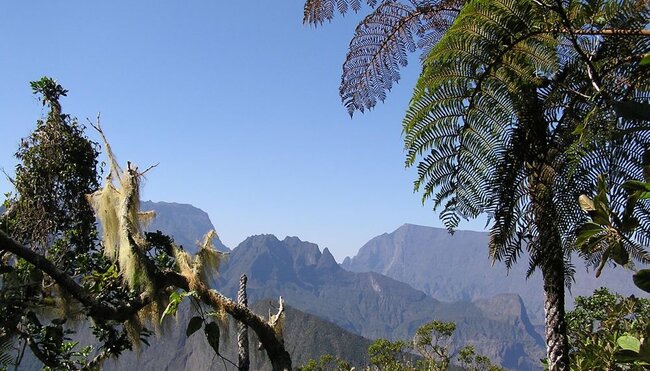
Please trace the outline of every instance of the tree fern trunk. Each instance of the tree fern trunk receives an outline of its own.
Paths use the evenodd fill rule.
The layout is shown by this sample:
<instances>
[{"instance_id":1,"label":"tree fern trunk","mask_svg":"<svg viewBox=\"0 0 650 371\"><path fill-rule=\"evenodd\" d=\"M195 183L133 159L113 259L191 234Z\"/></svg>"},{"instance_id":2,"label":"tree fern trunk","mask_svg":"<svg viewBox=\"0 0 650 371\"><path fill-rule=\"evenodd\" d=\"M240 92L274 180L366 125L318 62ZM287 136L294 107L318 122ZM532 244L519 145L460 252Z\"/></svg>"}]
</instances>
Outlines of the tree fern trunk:
<instances>
[{"instance_id":1,"label":"tree fern trunk","mask_svg":"<svg viewBox=\"0 0 650 371\"><path fill-rule=\"evenodd\" d=\"M547 348L547 359L550 371L569 371L568 340L566 330L564 299L565 280L564 251L558 225L557 210L554 201L553 191L555 172L553 168L542 161L533 164L534 171L529 178L535 226L537 230L537 239L532 241L533 247L536 251L532 252L541 268L544 283L545 305L545 336Z\"/></svg>"},{"instance_id":2,"label":"tree fern trunk","mask_svg":"<svg viewBox=\"0 0 650 371\"><path fill-rule=\"evenodd\" d=\"M556 260L555 264L550 264L542 266L542 272L544 284L545 298L545 336L546 340L548 365L550 370L569 370L568 345L568 340L566 334L565 309L564 306L564 277L563 256L559 253L558 256L550 257L551 260Z\"/></svg>"}]
</instances>

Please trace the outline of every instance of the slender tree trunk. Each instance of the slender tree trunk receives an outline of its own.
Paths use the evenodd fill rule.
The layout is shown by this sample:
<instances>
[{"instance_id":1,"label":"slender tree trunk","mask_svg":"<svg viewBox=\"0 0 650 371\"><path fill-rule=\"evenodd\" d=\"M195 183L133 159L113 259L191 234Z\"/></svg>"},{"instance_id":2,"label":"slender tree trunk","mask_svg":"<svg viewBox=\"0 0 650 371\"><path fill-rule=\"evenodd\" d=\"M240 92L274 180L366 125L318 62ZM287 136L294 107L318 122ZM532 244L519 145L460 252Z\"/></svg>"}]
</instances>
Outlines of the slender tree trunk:
<instances>
[{"instance_id":1,"label":"slender tree trunk","mask_svg":"<svg viewBox=\"0 0 650 371\"><path fill-rule=\"evenodd\" d=\"M248 328L246 324L238 321L238 365L239 371L248 371L250 366L249 351ZM247 276L243 273L240 278L240 285L238 293L238 303L247 308L248 303L246 290Z\"/></svg>"},{"instance_id":2,"label":"slender tree trunk","mask_svg":"<svg viewBox=\"0 0 650 371\"><path fill-rule=\"evenodd\" d=\"M544 306L545 312L545 334L547 349L547 357L550 370L569 370L568 345L568 341L566 333L565 311L564 304L564 276L562 271L558 268L542 267L542 273L544 282L545 300ZM563 263L563 258L561 255L557 258L553 258ZM563 265L557 265L563 269Z\"/></svg>"},{"instance_id":3,"label":"slender tree trunk","mask_svg":"<svg viewBox=\"0 0 650 371\"><path fill-rule=\"evenodd\" d=\"M551 166L542 163L534 165L535 170L530 178L531 196L535 225L537 229L537 239L534 248L539 250L534 252L541 268L543 280L545 299L545 332L548 366L551 371L569 371L568 342L566 329L564 300L565 280L564 251L558 225L557 211L554 203L553 191L555 172Z\"/></svg>"}]
</instances>

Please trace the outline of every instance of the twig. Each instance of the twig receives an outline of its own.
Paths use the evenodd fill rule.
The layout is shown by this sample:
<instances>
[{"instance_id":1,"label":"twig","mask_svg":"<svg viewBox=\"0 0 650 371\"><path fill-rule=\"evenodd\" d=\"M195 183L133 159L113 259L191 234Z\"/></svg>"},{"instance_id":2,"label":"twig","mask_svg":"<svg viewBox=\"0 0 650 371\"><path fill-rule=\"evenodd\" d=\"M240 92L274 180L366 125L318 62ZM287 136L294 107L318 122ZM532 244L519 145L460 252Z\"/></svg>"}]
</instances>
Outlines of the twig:
<instances>
[{"instance_id":1,"label":"twig","mask_svg":"<svg viewBox=\"0 0 650 371\"><path fill-rule=\"evenodd\" d=\"M5 170L4 168L0 168L0 170L5 176L10 183L15 186L15 180L10 176L8 174Z\"/></svg>"},{"instance_id":2,"label":"twig","mask_svg":"<svg viewBox=\"0 0 650 371\"><path fill-rule=\"evenodd\" d=\"M143 171L144 172L139 173L140 176L142 176L150 170L158 166L161 163L157 163L153 165L148 167L148 168Z\"/></svg>"},{"instance_id":3,"label":"twig","mask_svg":"<svg viewBox=\"0 0 650 371\"><path fill-rule=\"evenodd\" d=\"M116 160L113 152L103 131L100 124L100 113L98 113L95 125L87 118L87 120L92 127L99 133L101 137L105 147L106 153L109 159L110 170L107 176L107 180L111 180L112 176L116 176L119 179L121 173L121 169L118 164Z\"/></svg>"}]
</instances>

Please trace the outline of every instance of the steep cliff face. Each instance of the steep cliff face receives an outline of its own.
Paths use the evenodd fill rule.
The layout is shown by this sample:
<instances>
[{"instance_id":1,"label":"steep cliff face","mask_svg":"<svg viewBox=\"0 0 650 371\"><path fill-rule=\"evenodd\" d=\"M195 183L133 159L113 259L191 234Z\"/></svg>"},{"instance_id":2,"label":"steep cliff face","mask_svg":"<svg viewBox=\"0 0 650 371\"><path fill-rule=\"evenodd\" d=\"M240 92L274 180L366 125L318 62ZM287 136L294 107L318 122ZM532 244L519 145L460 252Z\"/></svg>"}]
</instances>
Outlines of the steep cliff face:
<instances>
[{"instance_id":1,"label":"steep cliff face","mask_svg":"<svg viewBox=\"0 0 650 371\"><path fill-rule=\"evenodd\" d=\"M377 236L364 245L355 257L346 259L341 266L355 272L377 272L406 283L440 300L447 301L471 301L490 297L503 293L514 293L522 297L533 323L538 324L543 323L543 294L541 276L537 271L531 278L526 279L526 272L528 265L528 254L522 254L509 272L502 263L496 262L493 266L488 256L488 236L487 232L457 231L452 235L443 229L405 224L393 232ZM582 261L574 259L576 270L575 281L570 292L574 295L589 295L598 287L607 286L618 293L641 295L631 282L631 273L621 268L607 267L600 278L596 280L592 272L587 272ZM567 304L572 307L573 300L571 294L567 292Z\"/></svg>"}]
</instances>

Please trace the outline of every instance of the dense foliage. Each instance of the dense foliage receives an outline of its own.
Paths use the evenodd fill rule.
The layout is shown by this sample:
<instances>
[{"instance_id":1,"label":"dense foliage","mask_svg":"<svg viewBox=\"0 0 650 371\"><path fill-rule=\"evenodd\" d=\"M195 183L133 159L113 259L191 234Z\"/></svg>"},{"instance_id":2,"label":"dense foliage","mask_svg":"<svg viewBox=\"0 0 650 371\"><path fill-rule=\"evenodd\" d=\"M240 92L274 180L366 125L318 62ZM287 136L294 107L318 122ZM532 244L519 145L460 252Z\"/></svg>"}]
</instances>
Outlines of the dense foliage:
<instances>
[{"instance_id":1,"label":"dense foliage","mask_svg":"<svg viewBox=\"0 0 650 371\"><path fill-rule=\"evenodd\" d=\"M650 299L631 297L625 297L610 292L603 288L595 291L590 297L577 297L575 309L567 314L568 330L572 363L572 369L579 370L593 370L597 369L618 370L637 370L646 369L647 363L640 360L626 357L620 344L620 338L631 337L644 340L648 338L650 327Z\"/></svg>"},{"instance_id":2,"label":"dense foliage","mask_svg":"<svg viewBox=\"0 0 650 371\"><path fill-rule=\"evenodd\" d=\"M55 264L60 269L81 283L100 300L112 303L128 300L132 295L120 285L116 268L102 256L97 239L95 216L85 196L99 189L99 176L97 170L98 145L87 138L84 133L85 128L69 115L62 112L60 98L66 96L67 90L48 77L31 83L33 91L50 110L45 120L38 120L34 132L21 142L16 157L20 162L16 169L15 188L16 194L5 202L7 210L2 219L2 230ZM82 347L69 339L72 332L65 325L68 317L74 319L83 315L83 310L70 300L70 296L56 284L52 278L24 260L12 256L3 250L2 281L0 288L0 323L3 330L0 338L8 340L18 337L18 354L11 361L19 365L27 346L48 368L78 368L90 362L92 346ZM99 351L106 355L117 355L133 346L123 327L109 321L98 321L92 327L99 341Z\"/></svg>"},{"instance_id":3,"label":"dense foliage","mask_svg":"<svg viewBox=\"0 0 650 371\"><path fill-rule=\"evenodd\" d=\"M14 183L16 195L8 204L13 212L9 215L6 228L15 238L34 249L47 254L48 258L66 265L66 271L72 274L77 270L87 269L83 265L93 259L88 255L97 250L96 239L95 216L85 197L99 188L99 178L97 170L98 145L87 138L84 133L85 128L69 115L61 112L60 98L67 95L67 91L48 77L32 83L33 91L50 110L45 120L38 120L34 131L29 137L22 139L16 157L20 162L16 167L16 175Z\"/></svg>"}]
</instances>

